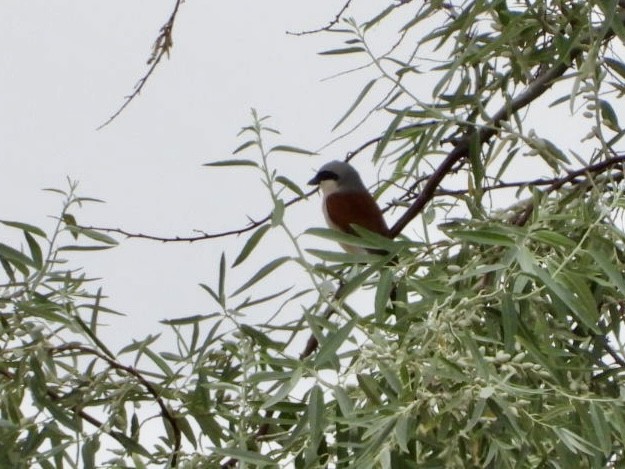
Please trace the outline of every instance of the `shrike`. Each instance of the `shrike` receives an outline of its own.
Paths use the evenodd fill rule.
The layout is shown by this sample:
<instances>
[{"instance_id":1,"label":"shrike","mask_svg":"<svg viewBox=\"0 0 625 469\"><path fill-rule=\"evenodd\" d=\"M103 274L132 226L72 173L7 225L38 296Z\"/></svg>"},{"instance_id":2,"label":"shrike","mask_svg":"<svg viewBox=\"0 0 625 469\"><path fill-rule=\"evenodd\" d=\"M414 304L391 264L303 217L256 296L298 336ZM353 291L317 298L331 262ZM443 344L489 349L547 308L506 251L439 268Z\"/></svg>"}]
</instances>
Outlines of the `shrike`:
<instances>
[{"instance_id":1,"label":"shrike","mask_svg":"<svg viewBox=\"0 0 625 469\"><path fill-rule=\"evenodd\" d=\"M350 225L356 225L386 237L390 237L390 233L381 211L376 202L363 183L357 171L349 163L338 161L332 161L322 166L314 178L310 180L307 184L319 186L323 194L322 208L326 222L330 228L346 233L355 234ZM343 249L350 253L360 253L373 252L361 247L340 243Z\"/></svg>"}]
</instances>

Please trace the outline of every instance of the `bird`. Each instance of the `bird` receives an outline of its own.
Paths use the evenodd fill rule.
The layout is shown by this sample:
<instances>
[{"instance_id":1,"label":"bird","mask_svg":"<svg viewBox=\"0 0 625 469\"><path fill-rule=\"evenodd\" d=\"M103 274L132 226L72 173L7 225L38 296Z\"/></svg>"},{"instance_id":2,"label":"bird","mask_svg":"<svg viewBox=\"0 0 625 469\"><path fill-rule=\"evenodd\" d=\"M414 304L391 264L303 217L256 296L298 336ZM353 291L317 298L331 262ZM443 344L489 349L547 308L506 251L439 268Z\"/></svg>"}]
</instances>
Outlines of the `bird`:
<instances>
[{"instance_id":1,"label":"bird","mask_svg":"<svg viewBox=\"0 0 625 469\"><path fill-rule=\"evenodd\" d=\"M356 225L383 236L390 238L390 231L385 221L381 210L376 202L363 183L359 174L351 165L346 162L334 160L322 166L308 184L319 186L323 194L322 210L327 224L331 228L344 233L356 234L351 225ZM364 253L372 253L383 254L387 251L367 249L361 247L343 243L339 243L346 252L355 254Z\"/></svg>"}]
</instances>

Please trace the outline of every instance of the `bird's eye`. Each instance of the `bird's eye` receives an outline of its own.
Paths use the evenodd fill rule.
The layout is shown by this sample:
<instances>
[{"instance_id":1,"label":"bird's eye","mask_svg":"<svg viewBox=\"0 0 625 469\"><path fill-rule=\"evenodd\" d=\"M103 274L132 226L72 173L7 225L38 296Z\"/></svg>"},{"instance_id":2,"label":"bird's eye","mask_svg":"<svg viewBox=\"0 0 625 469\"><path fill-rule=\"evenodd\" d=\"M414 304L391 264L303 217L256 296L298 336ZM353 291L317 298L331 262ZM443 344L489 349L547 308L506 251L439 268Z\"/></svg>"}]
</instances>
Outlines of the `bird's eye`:
<instances>
[{"instance_id":1,"label":"bird's eye","mask_svg":"<svg viewBox=\"0 0 625 469\"><path fill-rule=\"evenodd\" d=\"M317 177L317 179L321 181L326 180L338 180L338 175L332 171L324 170L325 171L320 171Z\"/></svg>"}]
</instances>

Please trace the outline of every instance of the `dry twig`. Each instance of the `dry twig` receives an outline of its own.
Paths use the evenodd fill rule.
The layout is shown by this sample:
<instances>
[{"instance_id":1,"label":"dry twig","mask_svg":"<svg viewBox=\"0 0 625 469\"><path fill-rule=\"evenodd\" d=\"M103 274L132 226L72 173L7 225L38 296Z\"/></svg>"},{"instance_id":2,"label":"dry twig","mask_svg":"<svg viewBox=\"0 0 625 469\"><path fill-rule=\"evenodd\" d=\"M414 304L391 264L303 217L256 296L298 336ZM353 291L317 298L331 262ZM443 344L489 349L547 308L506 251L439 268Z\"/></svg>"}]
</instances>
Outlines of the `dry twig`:
<instances>
[{"instance_id":1,"label":"dry twig","mask_svg":"<svg viewBox=\"0 0 625 469\"><path fill-rule=\"evenodd\" d=\"M162 58L166 55L169 57L170 51L173 45L173 38L172 34L174 25L180 6L184 0L176 0L173 10L168 20L161 28L158 36L153 44L152 53L147 62L149 68L145 75L137 82L132 93L124 98L124 102L114 114L96 129L99 130L107 126L122 113L129 104L139 95L149 79L159 64Z\"/></svg>"}]
</instances>

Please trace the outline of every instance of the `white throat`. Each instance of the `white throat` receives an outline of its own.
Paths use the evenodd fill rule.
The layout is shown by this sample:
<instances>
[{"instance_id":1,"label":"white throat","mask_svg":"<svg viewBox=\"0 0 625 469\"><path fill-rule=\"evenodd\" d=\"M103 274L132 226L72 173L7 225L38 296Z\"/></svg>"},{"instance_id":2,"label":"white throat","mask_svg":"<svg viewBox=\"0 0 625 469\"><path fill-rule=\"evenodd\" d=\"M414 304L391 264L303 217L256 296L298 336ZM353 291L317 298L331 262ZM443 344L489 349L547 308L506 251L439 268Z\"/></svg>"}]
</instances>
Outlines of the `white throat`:
<instances>
[{"instance_id":1,"label":"white throat","mask_svg":"<svg viewBox=\"0 0 625 469\"><path fill-rule=\"evenodd\" d=\"M337 182L338 181L330 179L320 181L319 186L324 196L325 197L326 197L338 191L339 187Z\"/></svg>"}]
</instances>

